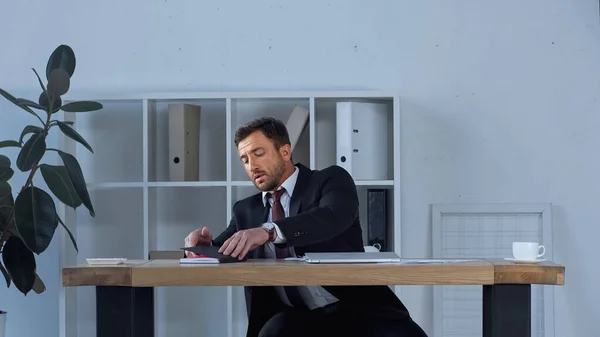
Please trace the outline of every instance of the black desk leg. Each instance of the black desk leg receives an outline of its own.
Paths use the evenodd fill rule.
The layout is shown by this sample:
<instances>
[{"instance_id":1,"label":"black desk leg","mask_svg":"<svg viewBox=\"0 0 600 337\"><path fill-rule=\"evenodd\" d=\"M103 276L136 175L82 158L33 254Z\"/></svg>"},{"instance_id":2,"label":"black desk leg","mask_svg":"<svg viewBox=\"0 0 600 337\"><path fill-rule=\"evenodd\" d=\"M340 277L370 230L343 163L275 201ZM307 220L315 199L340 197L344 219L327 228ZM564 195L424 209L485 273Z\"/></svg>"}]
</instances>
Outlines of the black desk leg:
<instances>
[{"instance_id":1,"label":"black desk leg","mask_svg":"<svg viewBox=\"0 0 600 337\"><path fill-rule=\"evenodd\" d=\"M154 337L154 308L153 287L100 286L96 286L96 301L97 337Z\"/></svg>"},{"instance_id":2,"label":"black desk leg","mask_svg":"<svg viewBox=\"0 0 600 337\"><path fill-rule=\"evenodd\" d=\"M483 285L483 337L531 337L531 285L527 284L500 284L496 285Z\"/></svg>"}]
</instances>

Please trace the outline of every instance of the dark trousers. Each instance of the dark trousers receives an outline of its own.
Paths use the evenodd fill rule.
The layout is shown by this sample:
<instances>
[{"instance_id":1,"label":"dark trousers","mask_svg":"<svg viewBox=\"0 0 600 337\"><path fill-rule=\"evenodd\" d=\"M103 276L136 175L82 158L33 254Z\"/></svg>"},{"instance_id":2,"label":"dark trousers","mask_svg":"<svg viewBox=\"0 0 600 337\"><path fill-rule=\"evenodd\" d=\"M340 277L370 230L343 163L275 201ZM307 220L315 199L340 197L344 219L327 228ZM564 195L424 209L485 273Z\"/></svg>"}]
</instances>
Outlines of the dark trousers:
<instances>
[{"instance_id":1,"label":"dark trousers","mask_svg":"<svg viewBox=\"0 0 600 337\"><path fill-rule=\"evenodd\" d=\"M275 315L264 325L258 337L333 337L337 336L352 337L428 337L425 333L411 318L391 307L375 307L367 305L361 308L347 307L337 302L327 307L308 311L301 311L290 308Z\"/></svg>"}]
</instances>

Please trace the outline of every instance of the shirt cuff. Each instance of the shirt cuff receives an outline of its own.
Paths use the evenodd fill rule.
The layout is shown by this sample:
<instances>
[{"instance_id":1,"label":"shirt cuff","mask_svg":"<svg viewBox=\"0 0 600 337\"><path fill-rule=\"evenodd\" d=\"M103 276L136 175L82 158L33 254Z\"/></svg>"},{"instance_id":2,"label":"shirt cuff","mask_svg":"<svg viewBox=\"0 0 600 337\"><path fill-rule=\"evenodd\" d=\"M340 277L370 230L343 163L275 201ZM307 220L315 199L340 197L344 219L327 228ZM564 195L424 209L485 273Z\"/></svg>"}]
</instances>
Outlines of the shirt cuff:
<instances>
[{"instance_id":1,"label":"shirt cuff","mask_svg":"<svg viewBox=\"0 0 600 337\"><path fill-rule=\"evenodd\" d=\"M271 224L273 224L276 231L277 236L275 240L274 241L275 244L285 243L286 242L286 238L285 237L278 226L274 223Z\"/></svg>"}]
</instances>

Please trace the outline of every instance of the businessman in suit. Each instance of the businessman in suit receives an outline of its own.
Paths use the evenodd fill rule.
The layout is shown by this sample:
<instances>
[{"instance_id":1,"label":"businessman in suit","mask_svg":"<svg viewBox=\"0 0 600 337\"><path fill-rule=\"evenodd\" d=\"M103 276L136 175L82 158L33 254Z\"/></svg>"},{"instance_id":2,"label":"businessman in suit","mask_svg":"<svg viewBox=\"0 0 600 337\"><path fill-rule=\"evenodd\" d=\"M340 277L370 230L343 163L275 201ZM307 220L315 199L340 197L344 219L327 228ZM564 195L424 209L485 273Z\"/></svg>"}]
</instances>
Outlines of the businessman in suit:
<instances>
[{"instance_id":1,"label":"businessman in suit","mask_svg":"<svg viewBox=\"0 0 600 337\"><path fill-rule=\"evenodd\" d=\"M257 259L282 258L302 255L307 252L364 252L359 216L359 203L355 184L349 173L339 166L332 166L322 170L312 170L301 164L293 164L289 137L283 122L270 118L258 118L239 128L235 135L235 141L241 161L250 179L261 192L235 203L231 220L227 228L215 238L206 227L195 230L185 238L185 246L208 245L220 246L219 252L241 259L248 256ZM277 287L255 286L245 287L246 301L249 321L247 337L341 336L398 337L427 337L422 329L413 321L404 305L387 286L323 286ZM194 253L186 251L187 257L193 257Z\"/></svg>"}]
</instances>

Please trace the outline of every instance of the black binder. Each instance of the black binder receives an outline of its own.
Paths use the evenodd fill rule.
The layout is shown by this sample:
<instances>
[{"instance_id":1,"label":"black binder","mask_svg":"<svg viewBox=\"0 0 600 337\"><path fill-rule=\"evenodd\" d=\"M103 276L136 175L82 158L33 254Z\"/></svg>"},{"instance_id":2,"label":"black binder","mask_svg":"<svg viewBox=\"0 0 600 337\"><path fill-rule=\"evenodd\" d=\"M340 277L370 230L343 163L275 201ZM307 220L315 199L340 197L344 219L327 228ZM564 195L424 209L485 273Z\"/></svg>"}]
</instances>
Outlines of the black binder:
<instances>
[{"instance_id":1,"label":"black binder","mask_svg":"<svg viewBox=\"0 0 600 337\"><path fill-rule=\"evenodd\" d=\"M387 197L388 189L367 189L367 241L369 246L373 246L377 248L382 252L388 252L387 225L388 218L387 209Z\"/></svg>"}]
</instances>

